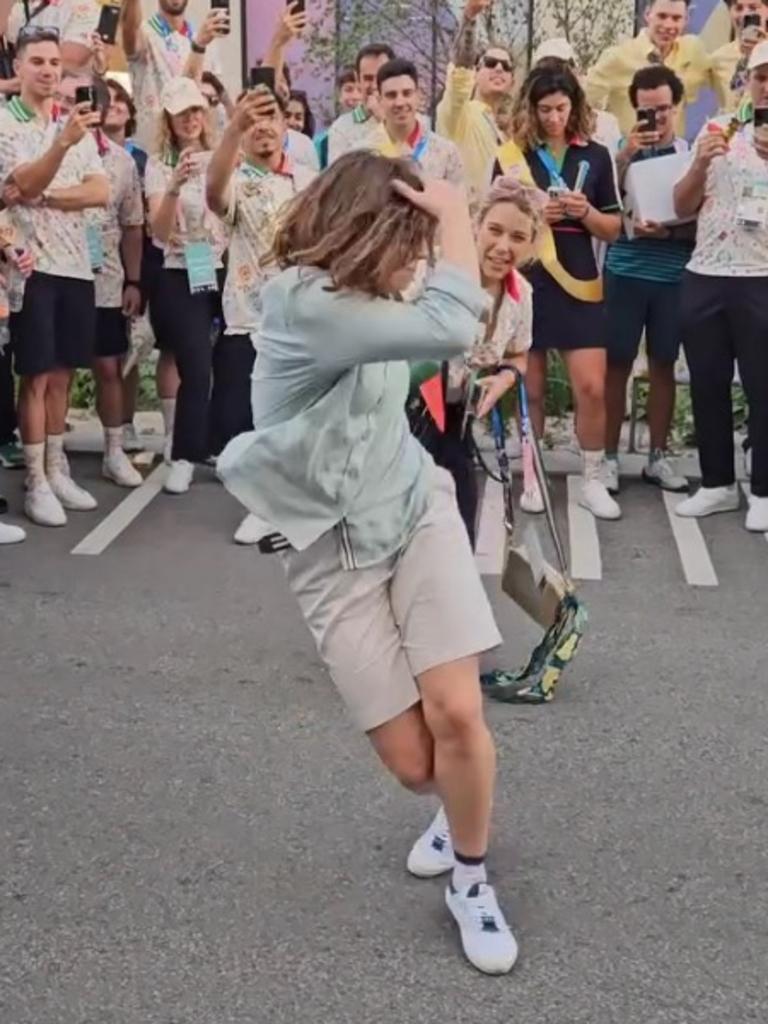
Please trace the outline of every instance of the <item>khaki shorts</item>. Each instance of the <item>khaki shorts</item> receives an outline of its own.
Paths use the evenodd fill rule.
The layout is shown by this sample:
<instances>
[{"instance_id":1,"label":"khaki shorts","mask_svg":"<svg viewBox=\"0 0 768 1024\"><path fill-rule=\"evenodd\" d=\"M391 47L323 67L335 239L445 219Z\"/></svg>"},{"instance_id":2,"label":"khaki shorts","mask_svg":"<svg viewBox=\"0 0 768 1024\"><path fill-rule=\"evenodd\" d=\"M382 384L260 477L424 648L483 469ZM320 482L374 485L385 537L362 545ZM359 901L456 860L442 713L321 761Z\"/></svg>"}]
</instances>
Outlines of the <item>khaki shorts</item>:
<instances>
[{"instance_id":1,"label":"khaki shorts","mask_svg":"<svg viewBox=\"0 0 768 1024\"><path fill-rule=\"evenodd\" d=\"M436 666L481 653L502 643L456 504L453 481L447 472L438 468L426 510L406 548L383 562L363 569L345 571L341 565L338 530L330 531L304 551L282 554L289 584L298 600L320 654L356 723L366 732L390 720L421 700L415 677Z\"/></svg>"}]
</instances>

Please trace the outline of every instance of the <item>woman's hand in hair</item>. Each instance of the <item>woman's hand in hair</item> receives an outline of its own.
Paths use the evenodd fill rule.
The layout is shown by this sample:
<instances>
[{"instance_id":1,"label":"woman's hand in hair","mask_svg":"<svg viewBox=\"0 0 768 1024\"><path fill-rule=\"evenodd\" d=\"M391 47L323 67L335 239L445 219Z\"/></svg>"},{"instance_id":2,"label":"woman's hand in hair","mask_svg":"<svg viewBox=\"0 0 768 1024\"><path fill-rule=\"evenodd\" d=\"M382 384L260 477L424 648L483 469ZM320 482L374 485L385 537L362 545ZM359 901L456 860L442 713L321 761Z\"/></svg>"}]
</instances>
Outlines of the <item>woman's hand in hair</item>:
<instances>
[{"instance_id":1,"label":"woman's hand in hair","mask_svg":"<svg viewBox=\"0 0 768 1024\"><path fill-rule=\"evenodd\" d=\"M439 180L425 180L422 190L414 189L401 180L397 179L392 182L393 189L413 205L423 210L439 221L443 221L459 213L468 213L466 195L463 190L445 181Z\"/></svg>"}]
</instances>

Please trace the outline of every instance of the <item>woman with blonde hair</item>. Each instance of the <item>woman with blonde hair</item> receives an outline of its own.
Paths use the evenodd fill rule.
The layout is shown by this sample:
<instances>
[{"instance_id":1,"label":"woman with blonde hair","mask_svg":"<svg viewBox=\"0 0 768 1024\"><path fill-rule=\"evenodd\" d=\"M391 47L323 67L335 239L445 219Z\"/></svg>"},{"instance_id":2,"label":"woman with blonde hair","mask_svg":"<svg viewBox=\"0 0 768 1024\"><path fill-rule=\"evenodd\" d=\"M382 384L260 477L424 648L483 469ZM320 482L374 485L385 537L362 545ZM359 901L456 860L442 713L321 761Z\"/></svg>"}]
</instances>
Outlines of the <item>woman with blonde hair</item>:
<instances>
[{"instance_id":1,"label":"woman with blonde hair","mask_svg":"<svg viewBox=\"0 0 768 1024\"><path fill-rule=\"evenodd\" d=\"M164 251L163 266L150 303L150 316L163 366L157 377L166 430L166 453L171 465L164 490L176 494L186 493L191 485L195 464L209 457L209 398L211 373L212 333L215 323L221 321L220 290L227 237L224 225L207 206L205 191L206 170L213 151L205 99L194 81L184 77L171 80L163 93L156 152L147 163L145 187L152 238ZM174 363L178 373L178 395L175 394Z\"/></svg>"},{"instance_id":2,"label":"woman with blonde hair","mask_svg":"<svg viewBox=\"0 0 768 1024\"><path fill-rule=\"evenodd\" d=\"M538 250L539 262L526 274L533 287L533 343L528 365L527 381L532 423L539 437L544 429L548 351L558 351L563 358L574 395L576 410L575 432L582 448L583 476L580 503L599 518L616 519L622 513L604 484L606 325L602 283L594 255L593 240L612 242L621 230L620 203L613 162L607 148L591 140L592 114L577 78L568 68L534 67L521 88L515 112L512 138L499 149L493 175L514 171L549 194ZM543 501L537 487L523 495L522 507L529 512L543 512Z\"/></svg>"},{"instance_id":3,"label":"woman with blonde hair","mask_svg":"<svg viewBox=\"0 0 768 1024\"><path fill-rule=\"evenodd\" d=\"M431 827L412 851L407 865L415 874L434 875L453 870L445 900L459 927L466 957L482 972L506 973L516 961L517 946L486 877L485 863L495 769L494 744L484 720L479 678L479 654L501 642L456 504L453 483L410 433L404 407L410 376L408 361L460 357L471 346L489 300L481 287L472 227L464 196L447 182L421 182L411 163L357 150L339 159L290 204L275 238L275 255L283 271L264 288L252 393L254 432L234 439L219 458L219 471L228 489L284 541L283 561L288 580L337 689L382 762L409 790L436 793L444 803ZM398 300L425 254L431 253L437 235L442 254L413 303ZM424 846L433 852L425 864Z\"/></svg>"}]
</instances>

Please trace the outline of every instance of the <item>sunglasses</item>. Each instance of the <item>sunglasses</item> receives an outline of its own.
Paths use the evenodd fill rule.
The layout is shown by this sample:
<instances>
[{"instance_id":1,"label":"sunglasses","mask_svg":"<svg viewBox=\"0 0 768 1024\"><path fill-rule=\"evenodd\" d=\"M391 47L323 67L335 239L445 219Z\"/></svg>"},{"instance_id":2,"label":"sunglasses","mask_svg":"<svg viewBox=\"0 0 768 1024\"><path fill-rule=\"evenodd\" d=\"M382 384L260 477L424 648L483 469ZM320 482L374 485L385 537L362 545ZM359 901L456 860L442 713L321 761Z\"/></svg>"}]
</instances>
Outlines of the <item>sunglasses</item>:
<instances>
[{"instance_id":1,"label":"sunglasses","mask_svg":"<svg viewBox=\"0 0 768 1024\"><path fill-rule=\"evenodd\" d=\"M24 42L47 41L59 43L60 39L60 33L58 28L54 27L47 27L32 25L25 25L18 31L17 42Z\"/></svg>"},{"instance_id":2,"label":"sunglasses","mask_svg":"<svg viewBox=\"0 0 768 1024\"><path fill-rule=\"evenodd\" d=\"M513 69L513 66L510 60L488 56L484 56L481 61L482 65L485 69L492 70L500 68L507 73L511 73Z\"/></svg>"}]
</instances>

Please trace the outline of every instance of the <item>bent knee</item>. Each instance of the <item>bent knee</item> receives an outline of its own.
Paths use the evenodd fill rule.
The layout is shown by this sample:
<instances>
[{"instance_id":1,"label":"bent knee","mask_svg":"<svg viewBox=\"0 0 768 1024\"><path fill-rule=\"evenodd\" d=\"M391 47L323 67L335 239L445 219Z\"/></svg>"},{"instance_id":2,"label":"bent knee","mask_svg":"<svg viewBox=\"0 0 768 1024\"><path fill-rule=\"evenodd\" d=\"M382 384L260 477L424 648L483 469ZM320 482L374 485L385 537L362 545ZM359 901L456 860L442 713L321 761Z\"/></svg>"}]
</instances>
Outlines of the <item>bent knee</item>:
<instances>
[{"instance_id":1,"label":"bent knee","mask_svg":"<svg viewBox=\"0 0 768 1024\"><path fill-rule=\"evenodd\" d=\"M393 773L403 787L415 793L423 794L432 790L434 778L432 757L419 752L403 756L389 766Z\"/></svg>"}]
</instances>

